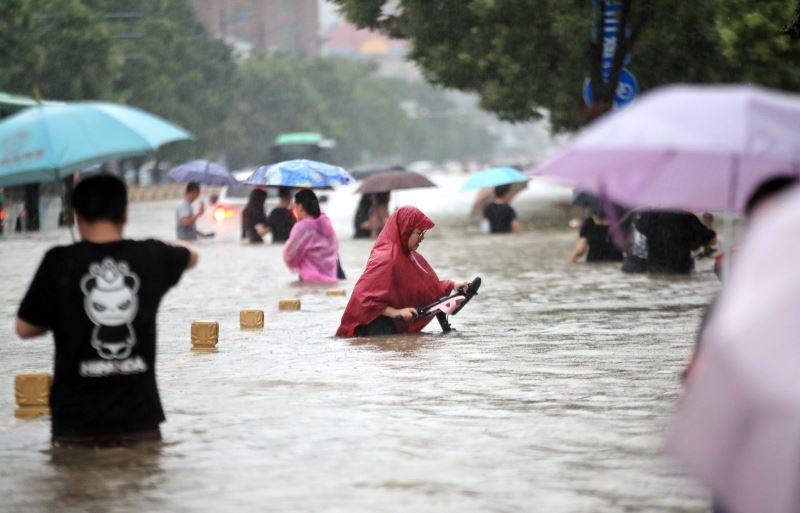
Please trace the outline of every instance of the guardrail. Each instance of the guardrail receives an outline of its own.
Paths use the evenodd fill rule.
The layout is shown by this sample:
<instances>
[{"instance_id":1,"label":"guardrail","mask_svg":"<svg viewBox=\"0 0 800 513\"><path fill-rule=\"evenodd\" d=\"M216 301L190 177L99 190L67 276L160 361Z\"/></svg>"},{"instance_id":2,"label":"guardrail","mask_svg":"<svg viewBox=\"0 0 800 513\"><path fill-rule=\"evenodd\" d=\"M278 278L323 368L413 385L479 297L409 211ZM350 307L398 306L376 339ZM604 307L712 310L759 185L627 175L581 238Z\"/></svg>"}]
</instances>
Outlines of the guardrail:
<instances>
[{"instance_id":1,"label":"guardrail","mask_svg":"<svg viewBox=\"0 0 800 513\"><path fill-rule=\"evenodd\" d=\"M140 202L155 201L173 199L179 199L183 197L185 190L186 184L178 183L169 183L157 185L140 187L141 186L129 186L128 191L129 203ZM219 187L206 187L202 187L204 195L219 194Z\"/></svg>"}]
</instances>

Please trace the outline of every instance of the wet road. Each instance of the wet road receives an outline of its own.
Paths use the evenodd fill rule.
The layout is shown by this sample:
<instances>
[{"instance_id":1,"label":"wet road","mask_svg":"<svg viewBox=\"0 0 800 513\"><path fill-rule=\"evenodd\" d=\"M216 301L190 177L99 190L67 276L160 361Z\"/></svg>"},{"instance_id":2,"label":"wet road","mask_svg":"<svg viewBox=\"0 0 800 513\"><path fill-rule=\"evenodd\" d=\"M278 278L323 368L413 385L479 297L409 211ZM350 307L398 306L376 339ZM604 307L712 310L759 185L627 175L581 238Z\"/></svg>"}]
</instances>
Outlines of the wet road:
<instances>
[{"instance_id":1,"label":"wet road","mask_svg":"<svg viewBox=\"0 0 800 513\"><path fill-rule=\"evenodd\" d=\"M462 178L438 177L442 190L403 192L394 204L416 203L438 223L419 249L443 278L484 278L481 294L452 321L457 332L443 336L434 323L421 335L355 341L332 338L347 298L325 296L321 287L297 286L282 264L279 247L249 247L225 238L200 244L201 262L165 299L160 310L158 380L167 417L163 446L133 450L50 450L48 420L19 421L13 418L13 376L18 373L51 370L53 353L49 337L22 343L10 330L16 307L44 251L53 243L69 241L64 232L0 240L0 270L4 283L0 311L0 497L0 511L27 512L54 511L140 512L145 511L382 511L702 512L708 507L705 494L682 477L660 455L663 429L679 389L678 375L688 356L701 311L719 284L707 269L683 280L622 275L614 265L572 265L567 262L576 235L561 218L542 220L538 199L562 194L548 190L528 190L516 201L522 216L538 225L521 236L484 236L464 220L470 195L441 193L457 187ZM349 279L342 285L349 291L362 270L371 244L350 239L355 197L346 189L333 192L328 206L342 239L341 258ZM172 237L174 201L133 205L129 236ZM196 318L220 321L220 350L212 355L190 353L189 325ZM258 333L239 331L238 311L250 307L265 308L266 328ZM302 312L277 312L278 298L301 297Z\"/></svg>"}]
</instances>

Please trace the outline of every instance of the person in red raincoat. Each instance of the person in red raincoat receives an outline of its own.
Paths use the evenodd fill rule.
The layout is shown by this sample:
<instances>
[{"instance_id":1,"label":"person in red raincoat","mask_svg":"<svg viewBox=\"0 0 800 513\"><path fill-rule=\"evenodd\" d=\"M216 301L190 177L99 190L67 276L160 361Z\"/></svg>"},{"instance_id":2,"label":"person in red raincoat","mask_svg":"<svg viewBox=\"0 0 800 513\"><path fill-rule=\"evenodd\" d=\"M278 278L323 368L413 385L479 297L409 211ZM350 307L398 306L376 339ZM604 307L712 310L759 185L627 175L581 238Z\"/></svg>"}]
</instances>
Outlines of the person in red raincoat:
<instances>
[{"instance_id":1,"label":"person in red raincoat","mask_svg":"<svg viewBox=\"0 0 800 513\"><path fill-rule=\"evenodd\" d=\"M400 208L389 218L375 243L369 257L365 271L356 284L335 336L345 337L377 335L420 331L433 317L418 317L416 309L450 293L455 288L465 287L467 283L439 279L435 272L423 257L416 251L426 232L434 226L433 222L415 207L406 206Z\"/></svg>"}]
</instances>

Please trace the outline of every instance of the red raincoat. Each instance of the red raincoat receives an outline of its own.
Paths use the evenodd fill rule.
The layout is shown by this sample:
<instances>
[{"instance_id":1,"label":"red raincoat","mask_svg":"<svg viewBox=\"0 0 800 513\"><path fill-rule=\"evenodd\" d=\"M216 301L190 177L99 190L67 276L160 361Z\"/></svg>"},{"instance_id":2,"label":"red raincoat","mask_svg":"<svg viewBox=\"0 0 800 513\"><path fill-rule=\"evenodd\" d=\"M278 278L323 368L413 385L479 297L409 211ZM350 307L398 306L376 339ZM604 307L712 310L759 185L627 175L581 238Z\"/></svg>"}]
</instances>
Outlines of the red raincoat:
<instances>
[{"instance_id":1,"label":"red raincoat","mask_svg":"<svg viewBox=\"0 0 800 513\"><path fill-rule=\"evenodd\" d=\"M455 285L451 280L440 280L432 268L420 254L408 249L408 240L414 229L427 230L435 226L432 221L416 208L407 206L397 210L387 221L372 250L364 272L356 284L335 336L352 337L357 326L369 324L384 312L387 306L397 308L420 307L450 293ZM393 320L398 332L417 332L430 322L432 316L411 321Z\"/></svg>"}]
</instances>

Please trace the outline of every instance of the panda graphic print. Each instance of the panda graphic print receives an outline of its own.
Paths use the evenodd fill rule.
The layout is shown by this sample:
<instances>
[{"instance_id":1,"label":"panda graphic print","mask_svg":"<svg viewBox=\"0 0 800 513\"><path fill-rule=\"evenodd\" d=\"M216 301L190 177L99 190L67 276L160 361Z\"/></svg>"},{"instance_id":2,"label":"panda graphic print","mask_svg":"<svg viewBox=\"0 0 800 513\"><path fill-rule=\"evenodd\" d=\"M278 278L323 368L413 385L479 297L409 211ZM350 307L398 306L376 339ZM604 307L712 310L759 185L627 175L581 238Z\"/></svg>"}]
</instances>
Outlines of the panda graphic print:
<instances>
[{"instance_id":1,"label":"panda graphic print","mask_svg":"<svg viewBox=\"0 0 800 513\"><path fill-rule=\"evenodd\" d=\"M91 345L96 351L99 359L80 361L80 374L85 377L98 377L123 374L134 374L146 372L148 366L140 356L130 356L136 343L136 333L133 326L139 308L138 295L140 278L131 270L126 262L107 257L99 263L95 262L90 264L88 272L80 279L80 287L84 297L84 311L94 325L91 336Z\"/></svg>"}]
</instances>

